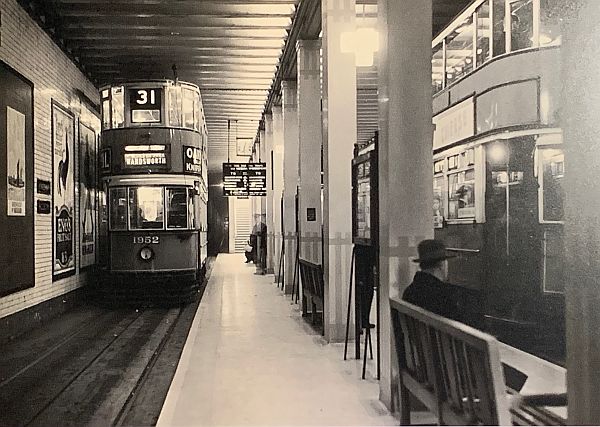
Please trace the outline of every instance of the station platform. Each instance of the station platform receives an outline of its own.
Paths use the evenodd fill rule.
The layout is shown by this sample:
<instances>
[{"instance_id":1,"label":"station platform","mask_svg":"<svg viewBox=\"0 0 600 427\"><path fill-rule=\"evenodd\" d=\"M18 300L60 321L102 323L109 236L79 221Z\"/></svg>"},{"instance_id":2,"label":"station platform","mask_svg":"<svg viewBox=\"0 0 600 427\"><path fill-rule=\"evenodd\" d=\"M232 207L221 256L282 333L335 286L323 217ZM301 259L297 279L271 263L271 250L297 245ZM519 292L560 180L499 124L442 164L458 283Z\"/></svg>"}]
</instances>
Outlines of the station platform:
<instances>
[{"instance_id":1,"label":"station platform","mask_svg":"<svg viewBox=\"0 0 600 427\"><path fill-rule=\"evenodd\" d=\"M343 344L328 344L302 317L299 307L281 292L273 281L273 275L255 275L254 264L244 264L244 255L220 254L216 260L202 300L192 325L177 369L160 415L157 426L199 425L210 426L275 425L279 426L302 425L398 425L398 422L378 399L379 387L375 378L361 380L361 360L343 360Z\"/></svg>"}]
</instances>

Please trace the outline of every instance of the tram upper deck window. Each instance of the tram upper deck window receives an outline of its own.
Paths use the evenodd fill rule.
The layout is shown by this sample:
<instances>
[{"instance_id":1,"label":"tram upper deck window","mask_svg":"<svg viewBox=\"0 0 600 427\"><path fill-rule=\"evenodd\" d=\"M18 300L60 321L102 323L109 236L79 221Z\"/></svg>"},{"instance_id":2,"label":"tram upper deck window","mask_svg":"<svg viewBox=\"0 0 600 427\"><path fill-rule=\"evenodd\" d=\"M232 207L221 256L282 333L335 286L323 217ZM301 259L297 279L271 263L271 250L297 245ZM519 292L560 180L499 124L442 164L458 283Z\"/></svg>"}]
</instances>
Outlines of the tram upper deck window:
<instances>
[{"instance_id":1,"label":"tram upper deck window","mask_svg":"<svg viewBox=\"0 0 600 427\"><path fill-rule=\"evenodd\" d=\"M473 68L473 56L474 52L473 39L474 32L473 17L469 16L465 21L452 32L446 39L446 83L450 84L470 72Z\"/></svg>"},{"instance_id":2,"label":"tram upper deck window","mask_svg":"<svg viewBox=\"0 0 600 427\"><path fill-rule=\"evenodd\" d=\"M441 42L433 48L432 67L432 82L433 92L435 93L443 89L444 85L444 58L443 43Z\"/></svg>"},{"instance_id":3,"label":"tram upper deck window","mask_svg":"<svg viewBox=\"0 0 600 427\"><path fill-rule=\"evenodd\" d=\"M528 48L534 46L533 21L533 0L509 0L510 4L507 10L509 14L508 18L510 19L510 51L514 51Z\"/></svg>"},{"instance_id":4,"label":"tram upper deck window","mask_svg":"<svg viewBox=\"0 0 600 427\"><path fill-rule=\"evenodd\" d=\"M173 86L168 88L168 100L169 122L169 126L178 127L182 127L181 103L182 105L182 88L179 86Z\"/></svg>"},{"instance_id":5,"label":"tram upper deck window","mask_svg":"<svg viewBox=\"0 0 600 427\"><path fill-rule=\"evenodd\" d=\"M486 1L477 8L476 13L477 20L476 33L476 57L477 61L476 65L478 66L482 64L490 58L490 46L492 35L490 17L490 8L489 1Z\"/></svg>"},{"instance_id":6,"label":"tram upper deck window","mask_svg":"<svg viewBox=\"0 0 600 427\"><path fill-rule=\"evenodd\" d=\"M182 115L183 127L191 129L194 129L194 102L195 92L189 89L183 88L182 109Z\"/></svg>"},{"instance_id":7,"label":"tram upper deck window","mask_svg":"<svg viewBox=\"0 0 600 427\"><path fill-rule=\"evenodd\" d=\"M565 0L540 0L540 23L539 46L556 46L561 44L561 33L560 31L562 19L559 12L562 9L558 6Z\"/></svg>"},{"instance_id":8,"label":"tram upper deck window","mask_svg":"<svg viewBox=\"0 0 600 427\"><path fill-rule=\"evenodd\" d=\"M137 88L135 89L129 89L129 103L131 115L131 122L135 124L144 124L159 123L161 122L162 90L161 88Z\"/></svg>"},{"instance_id":9,"label":"tram upper deck window","mask_svg":"<svg viewBox=\"0 0 600 427\"><path fill-rule=\"evenodd\" d=\"M112 116L112 128L119 128L124 127L124 90L123 86L111 88L111 94Z\"/></svg>"},{"instance_id":10,"label":"tram upper deck window","mask_svg":"<svg viewBox=\"0 0 600 427\"><path fill-rule=\"evenodd\" d=\"M129 205L130 229L134 230L139 229L163 229L164 218L163 187L129 187Z\"/></svg>"},{"instance_id":11,"label":"tram upper deck window","mask_svg":"<svg viewBox=\"0 0 600 427\"><path fill-rule=\"evenodd\" d=\"M110 188L110 228L113 230L127 230L127 193L125 188Z\"/></svg>"},{"instance_id":12,"label":"tram upper deck window","mask_svg":"<svg viewBox=\"0 0 600 427\"><path fill-rule=\"evenodd\" d=\"M492 14L493 20L492 25L493 47L493 57L506 53L506 35L504 22L505 20L506 0L492 0Z\"/></svg>"},{"instance_id":13,"label":"tram upper deck window","mask_svg":"<svg viewBox=\"0 0 600 427\"><path fill-rule=\"evenodd\" d=\"M565 191L563 186L564 174L564 155L562 149L550 148L544 148L539 150L539 157L541 164L540 184L542 199L542 220L552 222L564 220L564 207Z\"/></svg>"}]
</instances>

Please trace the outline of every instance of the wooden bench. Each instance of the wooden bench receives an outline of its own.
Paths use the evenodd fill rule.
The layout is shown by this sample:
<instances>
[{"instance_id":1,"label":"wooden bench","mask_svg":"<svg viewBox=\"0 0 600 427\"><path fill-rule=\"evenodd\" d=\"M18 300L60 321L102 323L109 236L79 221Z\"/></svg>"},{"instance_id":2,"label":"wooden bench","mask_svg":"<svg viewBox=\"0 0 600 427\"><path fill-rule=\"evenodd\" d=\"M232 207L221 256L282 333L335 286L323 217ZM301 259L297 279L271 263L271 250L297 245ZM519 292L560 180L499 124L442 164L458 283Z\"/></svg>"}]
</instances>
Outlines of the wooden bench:
<instances>
[{"instance_id":1,"label":"wooden bench","mask_svg":"<svg viewBox=\"0 0 600 427\"><path fill-rule=\"evenodd\" d=\"M324 300L324 282L322 266L299 258L299 263L300 277L302 285L302 306L303 316L308 315L308 307L310 304L311 310L311 318L313 324L317 323L317 318L320 317L322 328L322 333L324 336L324 312L323 308Z\"/></svg>"},{"instance_id":2,"label":"wooden bench","mask_svg":"<svg viewBox=\"0 0 600 427\"><path fill-rule=\"evenodd\" d=\"M462 425L507 425L564 424L564 420L543 409L523 405L511 411L508 394L515 392L506 389L501 361L498 341L492 336L458 322L441 317L401 300L390 298L392 323L399 369L399 385L402 425L410 424L410 406L409 392L425 405L437 418L439 424Z\"/></svg>"}]
</instances>

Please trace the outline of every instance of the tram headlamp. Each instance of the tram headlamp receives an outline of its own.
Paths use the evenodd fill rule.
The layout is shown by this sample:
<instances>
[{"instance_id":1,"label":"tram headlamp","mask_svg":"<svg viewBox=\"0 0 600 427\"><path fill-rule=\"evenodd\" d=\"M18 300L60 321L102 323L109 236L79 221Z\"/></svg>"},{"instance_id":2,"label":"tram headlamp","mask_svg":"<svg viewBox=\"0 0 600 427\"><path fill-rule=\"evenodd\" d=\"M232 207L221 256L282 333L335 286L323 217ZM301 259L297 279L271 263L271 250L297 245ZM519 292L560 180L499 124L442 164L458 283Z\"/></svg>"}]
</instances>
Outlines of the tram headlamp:
<instances>
[{"instance_id":1,"label":"tram headlamp","mask_svg":"<svg viewBox=\"0 0 600 427\"><path fill-rule=\"evenodd\" d=\"M154 254L153 250L149 247L142 247L139 253L140 258L145 261L149 261L153 258Z\"/></svg>"}]
</instances>

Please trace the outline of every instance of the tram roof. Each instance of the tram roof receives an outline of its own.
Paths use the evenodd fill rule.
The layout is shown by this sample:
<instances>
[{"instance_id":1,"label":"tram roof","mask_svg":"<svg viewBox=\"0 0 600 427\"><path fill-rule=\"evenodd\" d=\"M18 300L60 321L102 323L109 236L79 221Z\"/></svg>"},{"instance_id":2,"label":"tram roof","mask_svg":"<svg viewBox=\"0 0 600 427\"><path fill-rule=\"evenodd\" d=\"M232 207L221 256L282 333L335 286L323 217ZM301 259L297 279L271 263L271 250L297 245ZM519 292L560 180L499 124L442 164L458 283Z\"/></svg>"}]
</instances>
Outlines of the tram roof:
<instances>
[{"instance_id":1,"label":"tram roof","mask_svg":"<svg viewBox=\"0 0 600 427\"><path fill-rule=\"evenodd\" d=\"M21 4L98 87L125 81L164 81L173 77L172 65L176 65L178 78L197 85L201 92L209 136L209 169L217 171L228 156L228 119L233 121L232 126L236 138L245 139L255 138L264 112L280 102L280 82L296 75L295 43L300 39L318 38L321 28L321 0L111 0L18 0ZM358 141L369 141L377 128L377 67L358 68ZM472 0L433 0L433 30L436 35ZM357 0L357 17L375 22L377 15L377 0Z\"/></svg>"}]
</instances>

